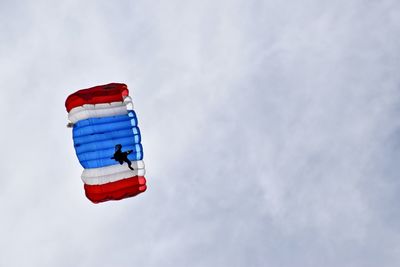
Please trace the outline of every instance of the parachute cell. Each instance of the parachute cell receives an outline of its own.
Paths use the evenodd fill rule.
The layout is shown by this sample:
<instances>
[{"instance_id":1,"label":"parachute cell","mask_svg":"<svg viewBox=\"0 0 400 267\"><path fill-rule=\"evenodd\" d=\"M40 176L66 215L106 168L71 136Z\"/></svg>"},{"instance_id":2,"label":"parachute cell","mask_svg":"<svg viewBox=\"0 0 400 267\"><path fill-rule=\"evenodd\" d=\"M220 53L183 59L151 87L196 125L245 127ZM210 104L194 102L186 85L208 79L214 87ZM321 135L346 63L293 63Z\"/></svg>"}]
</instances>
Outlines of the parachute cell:
<instances>
[{"instance_id":1,"label":"parachute cell","mask_svg":"<svg viewBox=\"0 0 400 267\"><path fill-rule=\"evenodd\" d=\"M87 198L93 202L98 203L110 200L118 200L134 196L146 190L145 168L143 160L143 148L141 142L141 137L136 114L133 109L133 104L126 85L119 83L111 83L77 91L69 96L66 100L65 105L68 112L68 118L73 126L73 134L74 146L77 157L84 170L81 176ZM118 154L122 158L114 157Z\"/></svg>"}]
</instances>

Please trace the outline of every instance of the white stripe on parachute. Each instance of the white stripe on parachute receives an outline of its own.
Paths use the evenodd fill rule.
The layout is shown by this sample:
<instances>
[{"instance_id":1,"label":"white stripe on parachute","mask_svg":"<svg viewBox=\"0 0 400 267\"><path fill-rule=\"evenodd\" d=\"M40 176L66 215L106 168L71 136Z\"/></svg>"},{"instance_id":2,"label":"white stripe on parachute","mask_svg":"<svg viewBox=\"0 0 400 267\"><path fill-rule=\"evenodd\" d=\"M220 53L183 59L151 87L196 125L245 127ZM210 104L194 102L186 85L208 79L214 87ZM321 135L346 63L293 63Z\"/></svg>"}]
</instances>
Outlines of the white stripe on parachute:
<instances>
[{"instance_id":1,"label":"white stripe on parachute","mask_svg":"<svg viewBox=\"0 0 400 267\"><path fill-rule=\"evenodd\" d=\"M96 104L85 104L81 106L76 107L70 110L68 114L68 118L71 123L75 123L81 120L92 118L97 118L113 116L128 114L128 110L133 110L134 106L130 96L125 97L123 102L116 102Z\"/></svg>"},{"instance_id":2,"label":"white stripe on parachute","mask_svg":"<svg viewBox=\"0 0 400 267\"><path fill-rule=\"evenodd\" d=\"M135 176L145 176L145 168L144 163L141 159L140 161L132 161L132 166L135 170L130 170L127 163L125 161L122 165L118 164L110 166L98 168L86 169L82 172L81 178L84 183L90 185L95 185L104 184Z\"/></svg>"}]
</instances>

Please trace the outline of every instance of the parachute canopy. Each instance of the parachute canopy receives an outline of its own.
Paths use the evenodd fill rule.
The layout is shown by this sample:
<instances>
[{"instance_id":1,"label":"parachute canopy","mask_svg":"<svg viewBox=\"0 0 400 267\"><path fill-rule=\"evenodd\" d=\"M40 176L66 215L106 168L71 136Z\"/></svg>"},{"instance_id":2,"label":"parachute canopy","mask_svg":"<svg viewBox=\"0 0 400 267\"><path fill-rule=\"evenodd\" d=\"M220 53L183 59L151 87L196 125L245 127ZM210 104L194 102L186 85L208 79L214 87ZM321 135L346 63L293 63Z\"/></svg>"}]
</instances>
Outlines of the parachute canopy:
<instances>
[{"instance_id":1,"label":"parachute canopy","mask_svg":"<svg viewBox=\"0 0 400 267\"><path fill-rule=\"evenodd\" d=\"M68 96L65 103L70 123L73 127L73 138L76 154L80 163L84 169L81 177L84 184L85 193L88 199L95 203L132 197L146 190L145 168L143 160L143 148L141 144L141 136L135 111L133 107L133 103L126 85L119 83L109 83L111 84L96 86L91 88L80 90Z\"/></svg>"}]
</instances>

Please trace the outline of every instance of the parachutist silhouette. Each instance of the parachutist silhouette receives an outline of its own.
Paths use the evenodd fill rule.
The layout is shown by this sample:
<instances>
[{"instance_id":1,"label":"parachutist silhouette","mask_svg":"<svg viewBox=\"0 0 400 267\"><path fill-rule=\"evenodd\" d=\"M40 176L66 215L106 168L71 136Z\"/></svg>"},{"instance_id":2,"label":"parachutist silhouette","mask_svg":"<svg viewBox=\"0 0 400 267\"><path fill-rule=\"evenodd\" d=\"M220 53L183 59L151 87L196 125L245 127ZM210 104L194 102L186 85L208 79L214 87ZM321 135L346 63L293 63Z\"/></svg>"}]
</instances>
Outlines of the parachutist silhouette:
<instances>
[{"instance_id":1,"label":"parachutist silhouette","mask_svg":"<svg viewBox=\"0 0 400 267\"><path fill-rule=\"evenodd\" d=\"M122 145L121 144L117 144L115 147L115 152L112 158L110 159L114 159L120 163L122 166L123 162L125 162L127 163L129 168L132 170L134 170L131 165L132 164L130 160L126 157L133 151L131 150L130 150L123 152L121 151L122 147Z\"/></svg>"}]
</instances>

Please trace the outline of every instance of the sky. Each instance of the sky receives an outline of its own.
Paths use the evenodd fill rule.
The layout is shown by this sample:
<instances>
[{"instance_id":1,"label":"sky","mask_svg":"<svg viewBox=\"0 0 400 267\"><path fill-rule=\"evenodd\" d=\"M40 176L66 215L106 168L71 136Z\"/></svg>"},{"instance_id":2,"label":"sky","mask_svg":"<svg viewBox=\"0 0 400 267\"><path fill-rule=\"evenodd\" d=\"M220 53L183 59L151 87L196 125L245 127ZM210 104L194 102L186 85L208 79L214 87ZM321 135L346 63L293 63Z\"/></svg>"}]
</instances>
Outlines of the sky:
<instances>
[{"instance_id":1,"label":"sky","mask_svg":"<svg viewBox=\"0 0 400 267\"><path fill-rule=\"evenodd\" d=\"M0 156L0 266L11 267L37 266L46 267L202 266L347 267L394 267L400 265L400 119L400 2L393 0L370 1L362 0L319 1L315 0L241 0L219 1L161 0L109 1L47 0L23 1L0 0L0 144L3 150ZM95 205L85 198L81 178L82 169L75 155L64 102L68 95L80 89L112 82L122 82L129 86L139 121L147 173L148 190L137 197Z\"/></svg>"}]
</instances>

